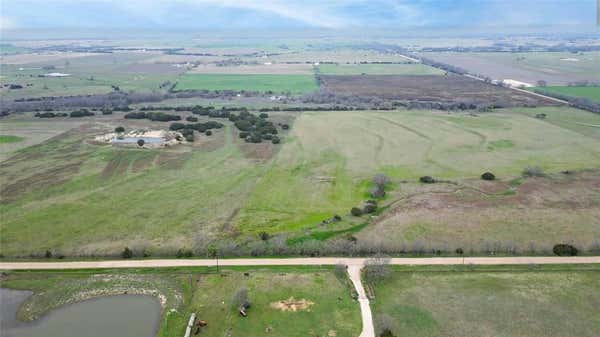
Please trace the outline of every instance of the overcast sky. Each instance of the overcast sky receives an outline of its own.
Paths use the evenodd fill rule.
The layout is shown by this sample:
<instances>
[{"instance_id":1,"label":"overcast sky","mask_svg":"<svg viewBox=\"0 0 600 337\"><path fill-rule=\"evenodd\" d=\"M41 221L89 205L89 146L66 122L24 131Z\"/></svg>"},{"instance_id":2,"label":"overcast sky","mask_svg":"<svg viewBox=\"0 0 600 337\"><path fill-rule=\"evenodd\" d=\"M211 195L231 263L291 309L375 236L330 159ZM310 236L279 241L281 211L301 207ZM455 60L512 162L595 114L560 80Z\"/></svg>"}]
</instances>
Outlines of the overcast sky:
<instances>
[{"instance_id":1,"label":"overcast sky","mask_svg":"<svg viewBox=\"0 0 600 337\"><path fill-rule=\"evenodd\" d=\"M369 28L392 27L455 27L557 25L594 25L596 20L596 0L0 0L0 27L4 29L25 28L67 28L71 27L92 28L227 29L253 28L258 29L281 28L326 28L341 29L365 27Z\"/></svg>"}]
</instances>

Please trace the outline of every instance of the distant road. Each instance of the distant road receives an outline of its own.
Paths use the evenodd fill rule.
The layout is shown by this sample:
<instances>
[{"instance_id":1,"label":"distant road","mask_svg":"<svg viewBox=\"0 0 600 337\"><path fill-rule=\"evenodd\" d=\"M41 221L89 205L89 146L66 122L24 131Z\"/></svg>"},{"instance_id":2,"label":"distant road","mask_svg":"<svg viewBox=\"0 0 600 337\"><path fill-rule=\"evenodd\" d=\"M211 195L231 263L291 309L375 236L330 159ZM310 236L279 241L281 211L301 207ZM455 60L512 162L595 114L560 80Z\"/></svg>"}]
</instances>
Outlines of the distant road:
<instances>
[{"instance_id":1,"label":"distant road","mask_svg":"<svg viewBox=\"0 0 600 337\"><path fill-rule=\"evenodd\" d=\"M199 266L216 266L217 261L213 259L148 259L146 260L113 260L91 261L55 262L0 262L0 270L78 269L128 268L190 267ZM546 257L443 257L421 258L390 258L390 263L394 265L459 265L464 264L471 265L516 265L539 264L581 264L600 263L600 256L590 256L568 257L550 256ZM319 257L315 258L259 258L237 259L219 259L217 263L221 266L258 266L329 265L344 264L350 266L363 266L367 258Z\"/></svg>"}]
</instances>

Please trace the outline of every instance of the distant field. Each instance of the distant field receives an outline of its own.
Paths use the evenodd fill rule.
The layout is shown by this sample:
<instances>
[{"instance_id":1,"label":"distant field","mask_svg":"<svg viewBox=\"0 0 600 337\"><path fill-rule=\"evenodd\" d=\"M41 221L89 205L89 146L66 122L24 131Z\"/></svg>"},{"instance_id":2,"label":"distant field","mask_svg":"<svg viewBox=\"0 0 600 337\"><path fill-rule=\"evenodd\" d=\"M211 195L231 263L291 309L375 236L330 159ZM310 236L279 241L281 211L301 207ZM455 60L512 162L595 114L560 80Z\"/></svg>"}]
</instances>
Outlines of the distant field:
<instances>
[{"instance_id":1,"label":"distant field","mask_svg":"<svg viewBox=\"0 0 600 337\"><path fill-rule=\"evenodd\" d=\"M453 192L490 169L500 180L497 185L477 187L517 196L518 201L506 199L508 213L496 208L468 209L480 215L468 218L473 227L467 236L461 234L464 217L447 217L457 221L436 227L439 211L430 211L417 202L412 211L418 212L406 219L394 218L395 212L388 213L355 235L364 242L381 240L377 233L386 233L385 239L408 244L417 241L439 245L457 235L469 239L464 249L483 250L485 242L534 240L539 247L560 238L587 242L597 236L597 208L594 194L595 176L576 178L580 205L577 212L565 211L544 202L554 189L543 184L534 184L530 187L549 191L533 201L542 202L540 209L516 212L522 206L519 192L512 191L509 182L528 166L538 166L547 172L600 167L600 128L589 126L600 124L600 116L571 108L503 109L494 113L467 114L420 110L308 112L301 114L271 114L294 126L275 149L267 144L257 146L241 142L229 122L220 120L229 125L193 147L181 147L164 150L119 149L89 144L93 135L119 125L143 127L165 127L169 124L124 120L118 115L84 119L103 123L79 128L40 144L19 150L0 167L3 180L0 233L0 252L6 256L41 254L47 249L55 249L66 254L118 254L124 246L145 247L157 254L173 252L182 247L192 248L207 240L232 238L256 240L261 230L285 238L305 234L307 230L320 232L318 239L330 237L337 231L360 225L364 218L352 218L348 211L367 197L368 182L376 172L384 172L397 182L404 180L410 183L396 184L385 203L404 198L410 191L427 196L428 188L438 188L457 197L473 198L471 194ZM423 174L456 181L458 185L435 184L428 187L415 182ZM343 222L325 225L320 223L336 214L343 216ZM557 185L556 194L569 199L568 185ZM523 196L535 198L527 184L523 184ZM21 134L28 139L35 134L39 125ZM545 213L541 222L523 214ZM475 221L486 218L480 214L495 215L494 222ZM0 121L0 125L16 125L12 117ZM544 121L533 117L538 113L547 113ZM497 196L491 194L488 201L493 202Z\"/></svg>"},{"instance_id":2,"label":"distant field","mask_svg":"<svg viewBox=\"0 0 600 337\"><path fill-rule=\"evenodd\" d=\"M552 92L577 97L581 97L600 102L600 86L549 86L547 87L543 87L537 88L545 91Z\"/></svg>"},{"instance_id":3,"label":"distant field","mask_svg":"<svg viewBox=\"0 0 600 337\"><path fill-rule=\"evenodd\" d=\"M588 52L577 54L561 52L501 53L469 53L439 52L437 53L423 53L422 56L464 68L473 73L486 75L494 79L511 79L535 85L538 80L545 80L550 85L565 85L571 82L582 80L595 80L600 78L600 52Z\"/></svg>"},{"instance_id":4,"label":"distant field","mask_svg":"<svg viewBox=\"0 0 600 337\"><path fill-rule=\"evenodd\" d=\"M443 75L444 72L436 68L435 68L421 64L322 64L318 67L320 73L326 75L359 75L363 74L372 75Z\"/></svg>"},{"instance_id":5,"label":"distant field","mask_svg":"<svg viewBox=\"0 0 600 337\"><path fill-rule=\"evenodd\" d=\"M422 271L396 271L386 280L375 287L375 298L372 302L374 317L379 329L385 326L390 327L395 336L420 337L462 336L466 337L497 336L527 337L536 336L558 337L567 336L592 337L600 330L600 318L595 314L600 297L600 274L598 270L539 271L518 269L514 271Z\"/></svg>"},{"instance_id":6,"label":"distant field","mask_svg":"<svg viewBox=\"0 0 600 337\"><path fill-rule=\"evenodd\" d=\"M304 64L272 64L266 65L262 64L258 65L221 66L212 65L199 65L196 67L192 68L188 74L225 74L246 75L255 74L259 75L263 74L286 75L298 74L303 75L314 75L314 68L312 64Z\"/></svg>"},{"instance_id":7,"label":"distant field","mask_svg":"<svg viewBox=\"0 0 600 337\"><path fill-rule=\"evenodd\" d=\"M178 68L168 64L154 64L142 63L158 54L130 53L126 54L83 54L78 57L57 55L53 58L41 59L23 57L23 64L0 64L1 75L0 84L21 84L24 89L0 89L0 96L9 99L24 97L100 94L112 92L116 86L122 91L146 91L159 90L162 85L168 82L173 83L179 74L185 72L186 68ZM52 72L58 72L71 75L64 77L39 77ZM167 84L162 90L169 89Z\"/></svg>"},{"instance_id":8,"label":"distant field","mask_svg":"<svg viewBox=\"0 0 600 337\"><path fill-rule=\"evenodd\" d=\"M177 90L213 90L262 91L260 92L271 91L277 93L290 92L298 94L313 91L318 89L314 76L310 75L277 75L269 74L265 75L251 74L247 75L239 74L185 74L178 79Z\"/></svg>"},{"instance_id":9,"label":"distant field","mask_svg":"<svg viewBox=\"0 0 600 337\"><path fill-rule=\"evenodd\" d=\"M504 106L537 105L556 105L555 102L501 87L489 84L464 76L450 74L446 76L432 75L327 75L321 76L323 86L330 91L343 95L373 96L388 99L442 102L468 102L476 104L500 104Z\"/></svg>"}]
</instances>

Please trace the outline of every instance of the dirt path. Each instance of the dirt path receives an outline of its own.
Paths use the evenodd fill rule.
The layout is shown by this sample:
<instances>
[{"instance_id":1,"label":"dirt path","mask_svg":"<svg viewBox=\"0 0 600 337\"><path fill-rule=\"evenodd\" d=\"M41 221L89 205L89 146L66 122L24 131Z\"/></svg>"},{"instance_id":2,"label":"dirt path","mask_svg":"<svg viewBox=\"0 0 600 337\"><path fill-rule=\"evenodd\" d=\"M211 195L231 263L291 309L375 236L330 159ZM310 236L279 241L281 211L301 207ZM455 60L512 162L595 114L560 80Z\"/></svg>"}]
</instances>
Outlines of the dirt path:
<instances>
[{"instance_id":1,"label":"dirt path","mask_svg":"<svg viewBox=\"0 0 600 337\"><path fill-rule=\"evenodd\" d=\"M348 273L351 280L356 290L358 295L358 299L360 306L362 321L362 329L361 333L359 337L375 337L375 333L370 305L361 281L361 273L362 265L352 265L348 267Z\"/></svg>"}]
</instances>

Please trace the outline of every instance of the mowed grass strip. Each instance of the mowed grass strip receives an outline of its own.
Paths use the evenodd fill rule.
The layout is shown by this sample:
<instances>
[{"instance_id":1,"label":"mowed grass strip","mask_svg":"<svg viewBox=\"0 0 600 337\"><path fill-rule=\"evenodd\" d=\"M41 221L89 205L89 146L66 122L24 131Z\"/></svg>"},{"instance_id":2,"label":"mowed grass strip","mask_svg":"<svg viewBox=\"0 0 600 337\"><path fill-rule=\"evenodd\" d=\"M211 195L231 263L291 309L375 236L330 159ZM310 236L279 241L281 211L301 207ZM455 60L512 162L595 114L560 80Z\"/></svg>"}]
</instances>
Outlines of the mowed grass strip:
<instances>
[{"instance_id":1,"label":"mowed grass strip","mask_svg":"<svg viewBox=\"0 0 600 337\"><path fill-rule=\"evenodd\" d=\"M443 75L444 71L422 64L408 64L325 64L319 65L319 73L327 75L359 75L363 74L370 75Z\"/></svg>"},{"instance_id":2,"label":"mowed grass strip","mask_svg":"<svg viewBox=\"0 0 600 337\"><path fill-rule=\"evenodd\" d=\"M393 272L391 276L374 287L375 298L372 302L375 322L380 330L384 324L390 327L396 336L418 337L455 336L513 336L517 337L544 336L552 337L567 336L593 337L600 331L600 318L597 314L597 306L600 299L600 271L529 271L472 272Z\"/></svg>"},{"instance_id":3,"label":"mowed grass strip","mask_svg":"<svg viewBox=\"0 0 600 337\"><path fill-rule=\"evenodd\" d=\"M586 98L595 101L600 102L600 86L549 86L545 87L540 87L534 88L553 93L561 94L570 96Z\"/></svg>"},{"instance_id":4,"label":"mowed grass strip","mask_svg":"<svg viewBox=\"0 0 600 337\"><path fill-rule=\"evenodd\" d=\"M246 91L272 92L277 93L291 92L296 94L310 92L318 89L315 77L311 75L255 74L184 74L179 79L175 90L223 90Z\"/></svg>"}]
</instances>

